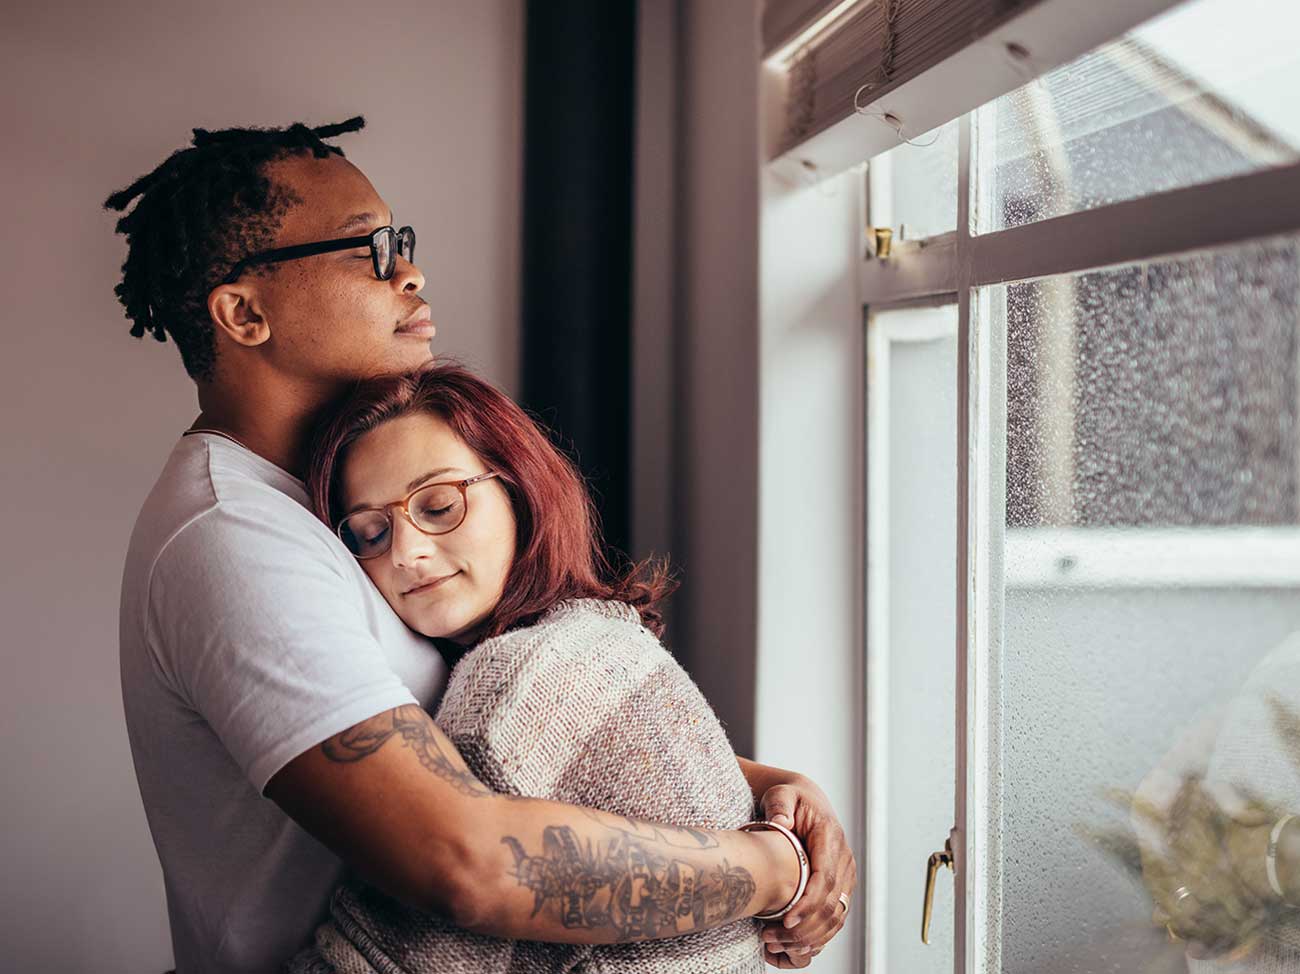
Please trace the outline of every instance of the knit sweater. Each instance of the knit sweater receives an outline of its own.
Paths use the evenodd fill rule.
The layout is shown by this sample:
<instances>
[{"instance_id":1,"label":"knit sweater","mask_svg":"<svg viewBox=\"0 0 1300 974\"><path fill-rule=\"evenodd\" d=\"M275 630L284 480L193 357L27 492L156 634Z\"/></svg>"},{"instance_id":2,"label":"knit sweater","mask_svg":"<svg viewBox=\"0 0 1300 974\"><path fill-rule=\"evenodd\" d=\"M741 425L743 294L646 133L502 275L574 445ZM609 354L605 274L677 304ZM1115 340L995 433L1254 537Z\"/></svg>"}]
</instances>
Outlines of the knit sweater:
<instances>
[{"instance_id":1,"label":"knit sweater","mask_svg":"<svg viewBox=\"0 0 1300 974\"><path fill-rule=\"evenodd\" d=\"M481 782L495 791L559 801L670 825L712 829L733 829L754 817L754 799L718 719L694 683L627 604L612 601L576 600L555 605L536 624L483 641L456 665L434 719ZM291 960L287 974L377 974L571 972L582 974L760 974L765 968L757 921L747 919L671 939L592 946L505 940L472 934L435 915L412 910L359 881L349 881L333 894L329 920L317 930L315 945Z\"/></svg>"}]
</instances>

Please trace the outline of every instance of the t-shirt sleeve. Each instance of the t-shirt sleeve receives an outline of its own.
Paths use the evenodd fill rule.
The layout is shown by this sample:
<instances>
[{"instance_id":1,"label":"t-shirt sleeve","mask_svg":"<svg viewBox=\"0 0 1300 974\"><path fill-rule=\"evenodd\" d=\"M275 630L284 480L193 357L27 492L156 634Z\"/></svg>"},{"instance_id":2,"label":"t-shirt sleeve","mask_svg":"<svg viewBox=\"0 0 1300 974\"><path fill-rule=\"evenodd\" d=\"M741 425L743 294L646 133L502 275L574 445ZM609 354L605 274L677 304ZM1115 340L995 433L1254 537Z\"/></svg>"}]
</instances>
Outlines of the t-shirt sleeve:
<instances>
[{"instance_id":1,"label":"t-shirt sleeve","mask_svg":"<svg viewBox=\"0 0 1300 974\"><path fill-rule=\"evenodd\" d=\"M349 578L323 538L304 524L275 519L262 510L223 504L186 525L162 550L152 570L146 608L149 643L163 680L209 725L259 794L282 766L324 740L376 714L417 700L392 669L370 628L356 578Z\"/></svg>"}]
</instances>

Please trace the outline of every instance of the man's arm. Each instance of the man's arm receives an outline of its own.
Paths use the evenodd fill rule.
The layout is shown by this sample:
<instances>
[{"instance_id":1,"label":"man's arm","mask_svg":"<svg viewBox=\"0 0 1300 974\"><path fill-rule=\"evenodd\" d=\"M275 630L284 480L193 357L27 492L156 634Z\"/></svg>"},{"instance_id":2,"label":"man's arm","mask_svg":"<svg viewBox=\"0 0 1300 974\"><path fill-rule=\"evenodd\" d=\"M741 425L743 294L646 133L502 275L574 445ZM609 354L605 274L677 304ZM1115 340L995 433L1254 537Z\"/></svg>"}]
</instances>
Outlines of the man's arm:
<instances>
[{"instance_id":1,"label":"man's arm","mask_svg":"<svg viewBox=\"0 0 1300 974\"><path fill-rule=\"evenodd\" d=\"M851 898L857 883L857 865L844 831L825 793L810 779L798 773L761 764L738 755L737 761L765 817L788 827L798 835L809 854L811 873L808 885L800 900L783 921L775 921L764 925L763 936L769 955L769 962L781 967L805 966L843 927L848 912L839 899L841 894Z\"/></svg>"},{"instance_id":2,"label":"man's arm","mask_svg":"<svg viewBox=\"0 0 1300 974\"><path fill-rule=\"evenodd\" d=\"M265 794L376 886L411 906L443 914L465 930L500 937L587 944L659 939L714 927L746 916L779 909L794 893L799 871L792 848L779 834L696 830L645 823L598 811L492 792L475 779L454 747L421 708L410 704L385 712L323 742L290 762L270 780Z\"/></svg>"}]
</instances>

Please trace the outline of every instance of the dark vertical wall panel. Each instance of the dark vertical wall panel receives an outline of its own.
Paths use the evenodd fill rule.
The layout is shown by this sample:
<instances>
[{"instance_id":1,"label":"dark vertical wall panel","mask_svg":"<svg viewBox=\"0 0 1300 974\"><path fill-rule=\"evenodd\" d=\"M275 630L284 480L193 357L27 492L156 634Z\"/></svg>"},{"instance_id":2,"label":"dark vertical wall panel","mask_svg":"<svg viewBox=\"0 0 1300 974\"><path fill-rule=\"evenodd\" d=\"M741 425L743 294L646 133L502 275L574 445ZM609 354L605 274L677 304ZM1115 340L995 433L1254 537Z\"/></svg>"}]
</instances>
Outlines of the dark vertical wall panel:
<instances>
[{"instance_id":1,"label":"dark vertical wall panel","mask_svg":"<svg viewBox=\"0 0 1300 974\"><path fill-rule=\"evenodd\" d=\"M609 545L626 552L629 548L629 479L631 424L630 301L636 27L636 0L528 0L526 22L522 316L522 396L524 404L560 433L594 489Z\"/></svg>"}]
</instances>

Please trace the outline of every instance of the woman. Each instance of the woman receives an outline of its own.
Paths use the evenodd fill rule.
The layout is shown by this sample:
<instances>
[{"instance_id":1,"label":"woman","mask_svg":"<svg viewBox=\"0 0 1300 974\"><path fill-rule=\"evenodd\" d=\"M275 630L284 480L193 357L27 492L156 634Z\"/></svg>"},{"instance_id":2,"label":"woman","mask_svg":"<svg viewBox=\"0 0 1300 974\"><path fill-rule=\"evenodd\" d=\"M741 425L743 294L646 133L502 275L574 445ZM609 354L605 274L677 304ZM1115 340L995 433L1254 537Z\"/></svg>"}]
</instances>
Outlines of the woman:
<instances>
[{"instance_id":1,"label":"woman","mask_svg":"<svg viewBox=\"0 0 1300 974\"><path fill-rule=\"evenodd\" d=\"M493 387L459 367L442 365L418 374L375 380L361 388L321 432L308 485L317 513L334 528L402 620L460 657L435 717L479 780L496 791L556 800L688 828L734 829L754 818L753 798L720 724L692 681L659 643L659 604L671 586L662 567L648 564L618 575L601 558L592 504L579 475L519 407ZM452 971L662 971L757 972L765 969L757 925L752 918L702 930L704 920L737 915L736 901L747 897L744 877L723 876L706 899L669 864L643 863L646 881L571 897L564 909L597 916L633 936L638 929L662 929L665 916L685 935L675 939L596 946L508 941L480 936L404 907L358 882L339 889L313 947L292 961L291 972ZM514 848L519 876L535 884L538 908L548 894L549 866ZM790 866L806 878L806 859L792 834Z\"/></svg>"}]
</instances>

